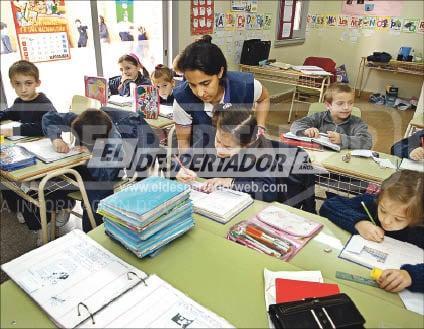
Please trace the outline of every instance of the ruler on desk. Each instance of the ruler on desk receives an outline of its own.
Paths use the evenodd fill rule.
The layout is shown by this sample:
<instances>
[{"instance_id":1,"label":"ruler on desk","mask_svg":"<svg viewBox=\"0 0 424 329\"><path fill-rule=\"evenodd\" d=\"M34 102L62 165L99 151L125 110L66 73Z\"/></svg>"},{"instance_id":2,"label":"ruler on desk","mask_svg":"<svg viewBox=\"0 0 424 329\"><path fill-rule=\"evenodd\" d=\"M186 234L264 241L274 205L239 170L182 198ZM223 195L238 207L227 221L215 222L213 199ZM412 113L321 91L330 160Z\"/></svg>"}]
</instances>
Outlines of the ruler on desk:
<instances>
[{"instance_id":1,"label":"ruler on desk","mask_svg":"<svg viewBox=\"0 0 424 329\"><path fill-rule=\"evenodd\" d=\"M336 278L342 279L344 280L356 282L362 284L371 286L376 287L378 287L378 285L374 280L363 277L362 276L354 275L348 273L336 271Z\"/></svg>"}]
</instances>

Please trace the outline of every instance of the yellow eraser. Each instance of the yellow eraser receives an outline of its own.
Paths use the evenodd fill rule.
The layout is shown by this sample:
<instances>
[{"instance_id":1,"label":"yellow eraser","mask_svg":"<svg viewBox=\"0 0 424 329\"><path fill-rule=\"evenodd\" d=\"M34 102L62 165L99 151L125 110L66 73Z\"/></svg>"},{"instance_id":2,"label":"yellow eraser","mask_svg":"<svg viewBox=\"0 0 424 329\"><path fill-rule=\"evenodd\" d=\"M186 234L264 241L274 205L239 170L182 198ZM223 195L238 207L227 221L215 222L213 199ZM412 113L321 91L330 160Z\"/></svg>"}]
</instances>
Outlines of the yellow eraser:
<instances>
[{"instance_id":1,"label":"yellow eraser","mask_svg":"<svg viewBox=\"0 0 424 329\"><path fill-rule=\"evenodd\" d=\"M371 271L370 275L372 279L376 281L377 280L378 280L381 275L383 271L382 269L377 268L373 268Z\"/></svg>"}]
</instances>

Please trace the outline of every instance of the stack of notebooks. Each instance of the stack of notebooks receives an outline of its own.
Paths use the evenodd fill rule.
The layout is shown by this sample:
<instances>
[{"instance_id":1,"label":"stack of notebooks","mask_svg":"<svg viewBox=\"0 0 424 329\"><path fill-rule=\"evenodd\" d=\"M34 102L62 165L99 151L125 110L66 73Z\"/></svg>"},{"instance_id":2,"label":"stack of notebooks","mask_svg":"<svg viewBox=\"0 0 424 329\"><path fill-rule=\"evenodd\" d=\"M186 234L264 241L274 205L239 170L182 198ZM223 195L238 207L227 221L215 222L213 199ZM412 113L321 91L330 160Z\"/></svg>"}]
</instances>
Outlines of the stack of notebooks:
<instances>
[{"instance_id":1,"label":"stack of notebooks","mask_svg":"<svg viewBox=\"0 0 424 329\"><path fill-rule=\"evenodd\" d=\"M187 185L159 177L149 177L114 194L100 201L97 212L103 216L106 234L118 241L128 249L141 258L153 253L166 244L180 236L194 226L192 215L192 206L189 198L190 190Z\"/></svg>"},{"instance_id":2,"label":"stack of notebooks","mask_svg":"<svg viewBox=\"0 0 424 329\"><path fill-rule=\"evenodd\" d=\"M32 154L21 147L16 145L0 145L0 169L6 171L11 171L23 168L29 166L36 164L36 157Z\"/></svg>"},{"instance_id":3,"label":"stack of notebooks","mask_svg":"<svg viewBox=\"0 0 424 329\"><path fill-rule=\"evenodd\" d=\"M193 203L193 207L195 212L202 215L222 223L227 223L235 216L251 204L253 203L253 199L249 194L225 188L218 188L211 192L204 191L203 183L195 182L191 184L191 193L190 198Z\"/></svg>"},{"instance_id":4,"label":"stack of notebooks","mask_svg":"<svg viewBox=\"0 0 424 329\"><path fill-rule=\"evenodd\" d=\"M322 224L316 222L292 213L284 209L274 206L270 206L259 212L254 218L239 223L230 228L227 237L230 240L246 246L250 248L286 261L294 257L305 244L317 234L322 227Z\"/></svg>"}]
</instances>

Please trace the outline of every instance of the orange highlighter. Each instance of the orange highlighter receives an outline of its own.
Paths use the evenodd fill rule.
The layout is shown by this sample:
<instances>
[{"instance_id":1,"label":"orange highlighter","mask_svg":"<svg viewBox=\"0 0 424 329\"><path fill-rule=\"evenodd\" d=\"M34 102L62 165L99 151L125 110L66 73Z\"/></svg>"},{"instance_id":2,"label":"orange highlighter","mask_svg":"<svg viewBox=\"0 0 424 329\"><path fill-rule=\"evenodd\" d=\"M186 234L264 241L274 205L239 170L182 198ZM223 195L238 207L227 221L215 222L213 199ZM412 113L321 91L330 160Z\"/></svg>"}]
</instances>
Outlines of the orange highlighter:
<instances>
[{"instance_id":1,"label":"orange highlighter","mask_svg":"<svg viewBox=\"0 0 424 329\"><path fill-rule=\"evenodd\" d=\"M291 247L287 244L272 237L267 235L266 233L255 227L249 224L246 228L246 234L251 237L255 239L269 247L285 254L290 251Z\"/></svg>"}]
</instances>

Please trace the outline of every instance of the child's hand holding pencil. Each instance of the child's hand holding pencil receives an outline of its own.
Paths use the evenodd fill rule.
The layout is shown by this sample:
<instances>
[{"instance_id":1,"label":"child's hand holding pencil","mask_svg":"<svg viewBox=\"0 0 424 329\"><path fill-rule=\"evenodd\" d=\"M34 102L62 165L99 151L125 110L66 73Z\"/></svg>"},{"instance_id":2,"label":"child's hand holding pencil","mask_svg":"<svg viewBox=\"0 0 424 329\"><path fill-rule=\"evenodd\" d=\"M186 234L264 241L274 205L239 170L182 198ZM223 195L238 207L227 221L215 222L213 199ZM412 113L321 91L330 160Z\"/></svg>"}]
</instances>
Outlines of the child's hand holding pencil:
<instances>
[{"instance_id":1,"label":"child's hand holding pencil","mask_svg":"<svg viewBox=\"0 0 424 329\"><path fill-rule=\"evenodd\" d=\"M197 174L193 171L185 167L177 156L174 157L180 166L180 170L178 172L176 176L176 179L180 182L185 183L187 184L192 182L197 178Z\"/></svg>"}]
</instances>

